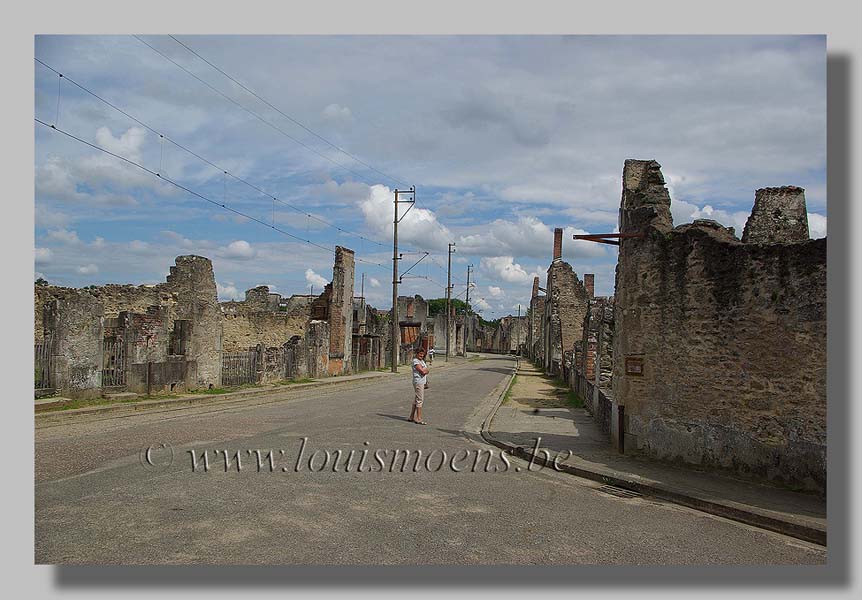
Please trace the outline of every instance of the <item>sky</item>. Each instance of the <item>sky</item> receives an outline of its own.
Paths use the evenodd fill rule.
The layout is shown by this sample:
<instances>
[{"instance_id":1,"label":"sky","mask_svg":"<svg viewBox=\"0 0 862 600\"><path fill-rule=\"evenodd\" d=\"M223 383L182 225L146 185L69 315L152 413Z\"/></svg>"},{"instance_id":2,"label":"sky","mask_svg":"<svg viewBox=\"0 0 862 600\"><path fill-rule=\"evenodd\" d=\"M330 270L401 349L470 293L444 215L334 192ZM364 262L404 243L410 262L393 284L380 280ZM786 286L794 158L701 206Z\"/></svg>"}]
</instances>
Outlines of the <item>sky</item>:
<instances>
[{"instance_id":1,"label":"sky","mask_svg":"<svg viewBox=\"0 0 862 600\"><path fill-rule=\"evenodd\" d=\"M659 160L668 183L675 225L709 217L741 232L759 187L795 185L805 188L812 238L826 236L826 40L821 36L177 36L36 36L35 54L35 136L35 275L59 286L162 283L177 255L198 254L212 259L221 300L243 299L245 290L262 284L283 295L320 291L331 278L335 244L355 250L357 293L364 273L366 300L378 309L391 306L393 190L416 186L416 203L400 222L401 272L430 252L402 281L399 294L445 297L447 244L456 243L452 261L453 297L465 298L468 265L472 265L470 303L488 319L527 310L533 276L545 282L555 226L564 229L563 255L579 276L594 272L597 295L613 295L616 248L572 239L575 233L610 233L617 229L623 162L628 158Z\"/></svg>"}]
</instances>

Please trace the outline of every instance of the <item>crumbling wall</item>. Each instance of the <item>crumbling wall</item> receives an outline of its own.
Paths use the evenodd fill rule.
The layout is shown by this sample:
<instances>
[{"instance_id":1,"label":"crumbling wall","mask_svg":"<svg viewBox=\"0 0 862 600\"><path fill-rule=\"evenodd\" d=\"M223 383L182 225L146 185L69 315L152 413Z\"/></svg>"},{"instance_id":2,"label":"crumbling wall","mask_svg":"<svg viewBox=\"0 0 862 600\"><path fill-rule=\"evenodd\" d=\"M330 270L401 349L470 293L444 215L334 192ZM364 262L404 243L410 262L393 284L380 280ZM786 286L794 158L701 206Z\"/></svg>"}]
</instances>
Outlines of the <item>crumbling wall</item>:
<instances>
[{"instance_id":1,"label":"crumbling wall","mask_svg":"<svg viewBox=\"0 0 862 600\"><path fill-rule=\"evenodd\" d=\"M795 186L760 188L755 192L755 202L752 212L747 221L743 232L742 241L746 243L782 243L805 242L809 240L809 233L806 204L803 189Z\"/></svg>"},{"instance_id":2,"label":"crumbling wall","mask_svg":"<svg viewBox=\"0 0 862 600\"><path fill-rule=\"evenodd\" d=\"M823 491L826 483L826 239L787 243L755 243L751 240L797 239L784 233L790 220L776 214L789 194L758 193L756 212L749 221L745 243L736 238L733 231L711 221L699 221L674 228L670 214L670 198L657 161L625 161L620 229L623 234L644 235L621 240L616 279L612 435L618 444L623 437L626 451L636 450L657 458L724 468ZM777 223L774 237L763 228L762 214ZM622 435L617 426L623 408ZM770 206L768 198L782 200Z\"/></svg>"},{"instance_id":3,"label":"crumbling wall","mask_svg":"<svg viewBox=\"0 0 862 600\"><path fill-rule=\"evenodd\" d=\"M156 286L174 293L177 304L173 307L174 319L189 321L188 348L186 354L189 360L197 362L196 381L192 384L197 387L218 386L221 382L223 327L222 313L218 301L215 279L211 260L194 254L176 257L175 265L171 267L166 283Z\"/></svg>"},{"instance_id":4,"label":"crumbling wall","mask_svg":"<svg viewBox=\"0 0 862 600\"><path fill-rule=\"evenodd\" d=\"M76 396L86 396L101 388L102 381L104 320L104 310L100 302L86 291L54 287L53 294L44 298L43 307L43 325L46 338L51 340L51 352L54 362L53 387Z\"/></svg>"},{"instance_id":5,"label":"crumbling wall","mask_svg":"<svg viewBox=\"0 0 862 600\"><path fill-rule=\"evenodd\" d=\"M328 376L329 374L330 330L328 321L312 320L308 324L305 336L306 362L307 375L312 378Z\"/></svg>"},{"instance_id":6,"label":"crumbling wall","mask_svg":"<svg viewBox=\"0 0 862 600\"><path fill-rule=\"evenodd\" d=\"M559 374L571 365L565 364L564 357L571 353L576 342L581 339L584 318L589 306L589 296L587 290L567 262L558 259L549 266L547 280L547 295L544 309L542 333L544 340L543 358L546 372L550 374Z\"/></svg>"},{"instance_id":7,"label":"crumbling wall","mask_svg":"<svg viewBox=\"0 0 862 600\"><path fill-rule=\"evenodd\" d=\"M328 314L330 342L328 371L330 375L349 373L351 369L353 301L354 285L354 251L336 245L335 260L331 291L329 298Z\"/></svg>"},{"instance_id":8,"label":"crumbling wall","mask_svg":"<svg viewBox=\"0 0 862 600\"><path fill-rule=\"evenodd\" d=\"M269 302L248 302L248 291L246 302L224 302L220 305L224 318L224 352L233 352L246 350L259 344L269 348L279 347L292 337L304 335L306 324L310 317L309 303L295 303L290 311L291 306L289 301L287 310L280 310L277 304L274 310Z\"/></svg>"},{"instance_id":9,"label":"crumbling wall","mask_svg":"<svg viewBox=\"0 0 862 600\"><path fill-rule=\"evenodd\" d=\"M53 340L54 386L66 393L84 395L83 389L97 390L103 385L101 371L104 361L104 336L105 318L112 320L111 327L128 330L130 336L137 336L134 343L126 347L126 366L130 371L136 362L166 361L171 334L177 321L186 321L185 360L195 361L194 380L189 382L192 388L220 384L222 326L211 262L206 257L178 256L165 283L145 286L119 285L92 286L85 289L66 288L51 286L35 286L35 335L50 334ZM67 337L71 331L78 331L75 342ZM88 377L82 375L83 361L87 363ZM90 332L84 345L82 334L85 330ZM99 375L95 375L97 363Z\"/></svg>"},{"instance_id":10,"label":"crumbling wall","mask_svg":"<svg viewBox=\"0 0 862 600\"><path fill-rule=\"evenodd\" d=\"M546 296L540 295L539 284L539 279L537 275L533 281L530 304L528 312L529 327L528 332L527 352L529 357L535 363L544 365L544 333L545 311Z\"/></svg>"}]
</instances>

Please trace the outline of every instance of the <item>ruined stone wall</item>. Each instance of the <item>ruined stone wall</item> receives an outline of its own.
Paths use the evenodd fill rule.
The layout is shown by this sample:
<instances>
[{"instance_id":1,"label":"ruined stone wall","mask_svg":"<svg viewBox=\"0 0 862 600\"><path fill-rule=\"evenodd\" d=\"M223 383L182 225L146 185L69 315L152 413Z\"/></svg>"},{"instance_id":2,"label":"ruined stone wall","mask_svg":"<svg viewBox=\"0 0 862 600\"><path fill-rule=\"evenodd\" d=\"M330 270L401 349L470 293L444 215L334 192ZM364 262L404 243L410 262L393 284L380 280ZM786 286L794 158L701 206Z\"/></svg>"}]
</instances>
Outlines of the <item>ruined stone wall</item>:
<instances>
[{"instance_id":1,"label":"ruined stone wall","mask_svg":"<svg viewBox=\"0 0 862 600\"><path fill-rule=\"evenodd\" d=\"M204 257L192 255L176 257L175 266L171 267L166 283L158 286L175 294L174 318L189 321L191 326L187 353L188 359L196 361L197 365L195 385L202 387L219 385L221 381L223 329L222 313L218 301L216 285L211 261Z\"/></svg>"},{"instance_id":2,"label":"ruined stone wall","mask_svg":"<svg viewBox=\"0 0 862 600\"><path fill-rule=\"evenodd\" d=\"M304 339L305 340L306 358L307 362L306 367L308 376L315 378L329 376L330 329L328 321L313 320L309 322Z\"/></svg>"},{"instance_id":3,"label":"ruined stone wall","mask_svg":"<svg viewBox=\"0 0 862 600\"><path fill-rule=\"evenodd\" d=\"M43 338L43 315L46 304L56 298L64 297L68 298L82 294L95 299L102 307L104 317L109 318L117 317L121 311L128 311L140 313L146 313L150 306L162 306L173 307L177 301L176 296L170 291L159 285L125 285L109 284L85 289L63 287L46 285L42 286L34 286L34 333L36 341Z\"/></svg>"},{"instance_id":4,"label":"ruined stone wall","mask_svg":"<svg viewBox=\"0 0 862 600\"><path fill-rule=\"evenodd\" d=\"M637 450L656 458L726 468L820 491L826 487L826 240L806 240L791 244L742 243L732 231L708 220L673 228L669 197L660 168L656 161L625 161L620 232L647 236L622 240L616 278L612 436L619 442L618 411L624 407L625 451ZM761 205L757 209L773 216L781 207ZM756 228L747 228L750 241Z\"/></svg>"},{"instance_id":5,"label":"ruined stone wall","mask_svg":"<svg viewBox=\"0 0 862 600\"><path fill-rule=\"evenodd\" d=\"M806 204L803 189L795 186L758 189L755 193L755 202L752 212L745 225L742 238L744 243L782 243L803 242L809 240L809 233Z\"/></svg>"},{"instance_id":6,"label":"ruined stone wall","mask_svg":"<svg viewBox=\"0 0 862 600\"><path fill-rule=\"evenodd\" d=\"M261 344L268 348L280 346L295 336L303 336L309 315L269 309L267 305L255 307L243 302L223 302L220 306L224 316L224 352L233 352L245 350Z\"/></svg>"},{"instance_id":7,"label":"ruined stone wall","mask_svg":"<svg viewBox=\"0 0 862 600\"><path fill-rule=\"evenodd\" d=\"M103 341L105 319L118 319L123 312L141 316L127 317L128 323L150 332L129 349L129 365L143 356L163 356L162 345L166 348L176 320L188 321L186 357L196 363L194 387L220 384L222 328L211 261L205 258L191 255L177 258L165 283L147 286L109 285L80 289L35 285L34 327L36 339L48 332L56 338L53 352L57 379L55 385L74 394L81 390L84 381L93 388L102 387L101 376L80 377L81 360L88 361L90 372L96 363L102 364ZM70 343L66 336L73 330L77 331L75 343ZM90 338L84 344L83 331L89 331ZM93 357L98 346L99 360L84 357Z\"/></svg>"},{"instance_id":8,"label":"ruined stone wall","mask_svg":"<svg viewBox=\"0 0 862 600\"><path fill-rule=\"evenodd\" d=\"M87 291L64 288L54 288L53 293L45 296L43 304L43 326L51 341L51 352L54 363L54 387L74 395L86 396L102 386L104 319L104 310L100 302Z\"/></svg>"},{"instance_id":9,"label":"ruined stone wall","mask_svg":"<svg viewBox=\"0 0 862 600\"><path fill-rule=\"evenodd\" d=\"M333 269L332 287L329 299L328 315L330 343L328 371L332 376L351 372L352 330L354 283L354 251L336 245L335 263Z\"/></svg>"},{"instance_id":10,"label":"ruined stone wall","mask_svg":"<svg viewBox=\"0 0 862 600\"><path fill-rule=\"evenodd\" d=\"M557 259L549 266L547 278L547 292L542 325L544 363L546 372L559 374L560 370L569 366L562 361L573 351L575 343L581 339L584 318L589 306L589 293L567 262Z\"/></svg>"},{"instance_id":11,"label":"ruined stone wall","mask_svg":"<svg viewBox=\"0 0 862 600\"><path fill-rule=\"evenodd\" d=\"M528 314L529 325L528 334L528 355L535 363L544 365L544 338L545 302L547 297L538 295L531 298L531 301Z\"/></svg>"}]
</instances>

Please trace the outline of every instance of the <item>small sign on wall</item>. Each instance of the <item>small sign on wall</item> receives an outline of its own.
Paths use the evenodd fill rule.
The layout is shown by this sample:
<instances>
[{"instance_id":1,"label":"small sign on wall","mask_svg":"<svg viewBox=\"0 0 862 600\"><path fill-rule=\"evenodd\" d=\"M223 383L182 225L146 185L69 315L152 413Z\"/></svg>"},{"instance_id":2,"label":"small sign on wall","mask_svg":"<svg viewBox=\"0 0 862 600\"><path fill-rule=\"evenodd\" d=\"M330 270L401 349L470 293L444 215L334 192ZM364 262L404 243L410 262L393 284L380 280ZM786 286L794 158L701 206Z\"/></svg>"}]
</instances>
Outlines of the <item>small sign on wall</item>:
<instances>
[{"instance_id":1,"label":"small sign on wall","mask_svg":"<svg viewBox=\"0 0 862 600\"><path fill-rule=\"evenodd\" d=\"M633 376L643 376L644 372L644 361L643 357L626 356L625 361L625 374Z\"/></svg>"}]
</instances>

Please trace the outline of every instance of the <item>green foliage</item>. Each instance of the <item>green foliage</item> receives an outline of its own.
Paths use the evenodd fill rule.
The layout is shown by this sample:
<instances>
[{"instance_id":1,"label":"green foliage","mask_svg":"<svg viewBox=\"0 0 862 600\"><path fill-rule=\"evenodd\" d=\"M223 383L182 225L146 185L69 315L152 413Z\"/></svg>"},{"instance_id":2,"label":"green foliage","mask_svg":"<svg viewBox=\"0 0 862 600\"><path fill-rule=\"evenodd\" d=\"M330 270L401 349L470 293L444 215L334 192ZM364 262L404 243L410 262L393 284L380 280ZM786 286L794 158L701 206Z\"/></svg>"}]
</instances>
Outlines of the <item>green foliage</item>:
<instances>
[{"instance_id":1,"label":"green foliage","mask_svg":"<svg viewBox=\"0 0 862 600\"><path fill-rule=\"evenodd\" d=\"M516 373L512 379L510 385L505 394L503 400L501 404L506 404L510 402L512 393L515 386L517 382L518 375Z\"/></svg>"},{"instance_id":2,"label":"green foliage","mask_svg":"<svg viewBox=\"0 0 862 600\"><path fill-rule=\"evenodd\" d=\"M41 277L39 277L34 282L36 286L48 286L49 282L45 279Z\"/></svg>"},{"instance_id":3,"label":"green foliage","mask_svg":"<svg viewBox=\"0 0 862 600\"><path fill-rule=\"evenodd\" d=\"M441 314L445 315L446 305L446 298L437 298L427 300L428 304L429 314L432 317ZM451 302L455 309L455 314L472 314L473 312L471 306L461 299L453 298Z\"/></svg>"},{"instance_id":4,"label":"green foliage","mask_svg":"<svg viewBox=\"0 0 862 600\"><path fill-rule=\"evenodd\" d=\"M574 391L569 391L566 396L567 401L571 407L578 408L584 408L584 402L582 398Z\"/></svg>"}]
</instances>

